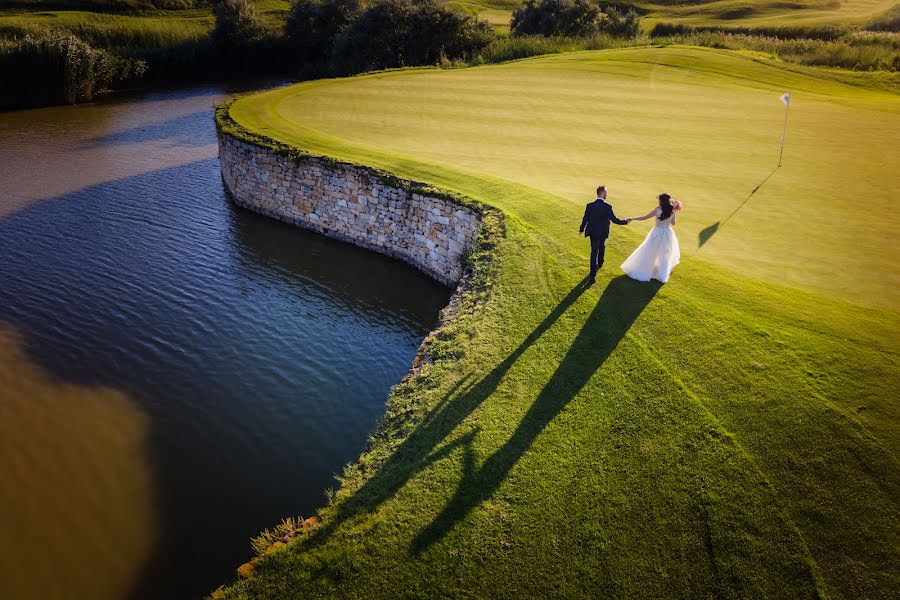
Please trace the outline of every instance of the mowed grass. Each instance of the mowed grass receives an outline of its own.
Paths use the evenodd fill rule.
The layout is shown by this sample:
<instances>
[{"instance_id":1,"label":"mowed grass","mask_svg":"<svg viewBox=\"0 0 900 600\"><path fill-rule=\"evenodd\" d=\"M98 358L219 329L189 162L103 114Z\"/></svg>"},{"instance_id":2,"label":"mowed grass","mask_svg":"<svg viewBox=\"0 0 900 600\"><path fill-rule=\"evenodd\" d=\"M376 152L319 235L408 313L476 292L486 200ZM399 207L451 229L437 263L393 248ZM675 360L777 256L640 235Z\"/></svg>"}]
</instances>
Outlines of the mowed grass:
<instances>
[{"instance_id":1,"label":"mowed grass","mask_svg":"<svg viewBox=\"0 0 900 600\"><path fill-rule=\"evenodd\" d=\"M419 70L307 83L240 99L230 114L243 127L310 151L392 170L401 176L445 187L501 208L506 214L506 234L493 250L498 265L487 301L465 297L461 312L430 346L435 363L393 392L384 421L358 464L349 466L320 530L264 557L252 577L220 592L225 598L509 598L649 597L889 598L900 586L900 486L897 390L900 331L895 297L877 279L896 276L896 243L879 221L890 214L868 197L841 192L820 194L838 168L848 182L876 179L872 189L897 187L888 132L897 126L897 98L719 51L672 48L581 53L453 72ZM616 271L650 225L615 228L597 285L584 289L587 243L576 234L583 206L598 181L608 183L619 215L647 212L658 190L671 189L688 204L677 225L686 253L669 284L639 284ZM798 141L765 197L762 189L698 251L696 236L708 223L726 218L774 167L779 113L776 90L795 89ZM845 255L861 252L867 247L866 278L854 274ZM835 280L795 275L831 261ZM858 161L836 141L842 131L867 157Z\"/></svg>"},{"instance_id":2,"label":"mowed grass","mask_svg":"<svg viewBox=\"0 0 900 600\"><path fill-rule=\"evenodd\" d=\"M684 250L747 276L800 286L860 302L900 308L900 251L890 213L899 181L895 141L900 135L900 100L896 95L815 77L815 71L794 69L725 52L660 48L561 55L502 66L421 74L391 73L271 93L255 102L240 103L233 112L253 127L279 126L278 136L299 144L304 127L339 138L364 141L366 145L471 172L499 177L548 192L583 207L598 183L609 184L613 203L622 214L644 214L653 206L656 194L665 191L684 201L688 209L678 228ZM793 93L783 167L777 168L785 110L778 96L787 90Z\"/></svg>"}]
</instances>

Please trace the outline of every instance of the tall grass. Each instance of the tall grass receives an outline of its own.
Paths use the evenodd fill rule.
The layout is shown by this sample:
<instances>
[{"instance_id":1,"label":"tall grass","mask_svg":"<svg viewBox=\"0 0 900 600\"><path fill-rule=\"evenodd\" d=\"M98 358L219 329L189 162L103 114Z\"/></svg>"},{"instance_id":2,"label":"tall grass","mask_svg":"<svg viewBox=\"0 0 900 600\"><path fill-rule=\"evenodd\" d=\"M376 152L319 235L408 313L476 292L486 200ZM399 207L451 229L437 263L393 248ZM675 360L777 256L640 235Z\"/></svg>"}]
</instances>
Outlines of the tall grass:
<instances>
[{"instance_id":1,"label":"tall grass","mask_svg":"<svg viewBox=\"0 0 900 600\"><path fill-rule=\"evenodd\" d=\"M0 89L0 108L14 108L44 104L69 103L90 100L114 82L139 77L143 74L146 65L141 61L120 58L104 50L94 48L72 34L45 33L37 36L27 35L21 39L0 41L0 79L4 84Z\"/></svg>"},{"instance_id":2,"label":"tall grass","mask_svg":"<svg viewBox=\"0 0 900 600\"><path fill-rule=\"evenodd\" d=\"M471 63L476 64L494 63L520 59L534 56L584 50L596 50L625 47L646 44L648 40L641 38L631 40L620 38L615 38L605 34L598 34L593 36L580 38L564 37L520 36L507 36L499 37L489 44Z\"/></svg>"},{"instance_id":3,"label":"tall grass","mask_svg":"<svg viewBox=\"0 0 900 600\"><path fill-rule=\"evenodd\" d=\"M824 40L804 38L796 39L785 39L769 36L712 32L696 32L691 34L653 38L654 43L680 43L735 50L748 50L766 53L783 61L814 66L834 67L858 71L900 71L900 35L892 33L866 32L847 33L837 40Z\"/></svg>"},{"instance_id":4,"label":"tall grass","mask_svg":"<svg viewBox=\"0 0 900 600\"><path fill-rule=\"evenodd\" d=\"M139 11L159 9L168 10L174 10L194 8L208 4L207 0L4 0L2 8L18 8L36 10L81 10L122 12L123 11Z\"/></svg>"},{"instance_id":5,"label":"tall grass","mask_svg":"<svg viewBox=\"0 0 900 600\"><path fill-rule=\"evenodd\" d=\"M43 32L70 33L94 46L112 51L133 54L141 51L180 46L187 43L196 43L207 38L213 24L212 16L187 19L181 19L83 13L64 13L51 19L36 19L28 15L8 16L0 20L0 37L21 37L28 34L35 35Z\"/></svg>"},{"instance_id":6,"label":"tall grass","mask_svg":"<svg viewBox=\"0 0 900 600\"><path fill-rule=\"evenodd\" d=\"M706 26L695 26L676 23L663 23L656 24L650 33L651 37L658 37L712 32L717 33L744 34L752 36L764 36L785 39L836 40L850 32L851 28L833 25L795 25L739 27L714 25Z\"/></svg>"},{"instance_id":7,"label":"tall grass","mask_svg":"<svg viewBox=\"0 0 900 600\"><path fill-rule=\"evenodd\" d=\"M770 36L713 32L692 32L694 33L655 37L641 37L631 40L601 35L583 38L524 36L499 37L472 61L465 64L480 64L502 62L546 54L647 45L691 45L734 50L747 50L764 53L783 61L806 65L834 67L858 71L879 71L900 72L900 35L891 33L857 32L846 34L838 40L828 41L813 39L782 39Z\"/></svg>"}]
</instances>

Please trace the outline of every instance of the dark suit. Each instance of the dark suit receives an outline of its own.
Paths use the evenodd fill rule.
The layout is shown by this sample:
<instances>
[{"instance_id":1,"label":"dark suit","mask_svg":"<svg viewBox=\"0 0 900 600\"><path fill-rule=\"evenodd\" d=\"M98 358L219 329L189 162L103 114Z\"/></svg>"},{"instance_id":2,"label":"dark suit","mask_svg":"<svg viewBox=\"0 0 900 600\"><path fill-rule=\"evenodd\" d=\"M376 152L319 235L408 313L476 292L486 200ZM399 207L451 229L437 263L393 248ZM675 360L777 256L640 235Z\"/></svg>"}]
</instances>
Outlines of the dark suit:
<instances>
[{"instance_id":1,"label":"dark suit","mask_svg":"<svg viewBox=\"0 0 900 600\"><path fill-rule=\"evenodd\" d=\"M582 222L579 231L583 232L585 236L591 239L590 276L592 280L597 272L603 265L605 256L605 243L610 231L610 221L619 225L626 225L627 221L617 218L613 211L613 208L602 199L598 198L594 202L587 204Z\"/></svg>"}]
</instances>

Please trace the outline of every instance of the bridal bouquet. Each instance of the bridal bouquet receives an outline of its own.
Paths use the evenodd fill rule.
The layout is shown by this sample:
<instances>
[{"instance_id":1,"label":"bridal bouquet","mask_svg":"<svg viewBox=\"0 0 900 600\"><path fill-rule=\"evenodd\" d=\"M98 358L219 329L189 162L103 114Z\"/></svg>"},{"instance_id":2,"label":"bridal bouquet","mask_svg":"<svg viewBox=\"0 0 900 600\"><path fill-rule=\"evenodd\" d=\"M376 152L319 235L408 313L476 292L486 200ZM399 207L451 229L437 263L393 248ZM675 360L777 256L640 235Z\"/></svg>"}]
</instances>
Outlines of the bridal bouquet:
<instances>
[{"instance_id":1,"label":"bridal bouquet","mask_svg":"<svg viewBox=\"0 0 900 600\"><path fill-rule=\"evenodd\" d=\"M681 202L677 200L673 200L672 202L672 206L675 211L680 211L683 209L683 205Z\"/></svg>"}]
</instances>

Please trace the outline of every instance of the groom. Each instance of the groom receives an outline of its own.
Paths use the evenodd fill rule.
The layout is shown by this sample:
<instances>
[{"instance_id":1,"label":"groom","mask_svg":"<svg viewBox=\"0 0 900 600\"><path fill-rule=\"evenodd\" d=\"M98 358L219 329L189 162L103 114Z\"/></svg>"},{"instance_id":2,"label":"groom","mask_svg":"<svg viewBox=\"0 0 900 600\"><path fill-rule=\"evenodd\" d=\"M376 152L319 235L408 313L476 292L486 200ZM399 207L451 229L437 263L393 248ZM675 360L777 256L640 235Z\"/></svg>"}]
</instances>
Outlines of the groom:
<instances>
[{"instance_id":1,"label":"groom","mask_svg":"<svg viewBox=\"0 0 900 600\"><path fill-rule=\"evenodd\" d=\"M606 203L607 191L605 186L601 185L597 190L597 198L594 202L587 204L579 232L590 238L591 247L590 264L590 273L588 281L588 285L595 283L596 272L602 267L604 262L606 241L609 236L610 222L620 225L627 225L631 219L620 219L615 216L612 206Z\"/></svg>"}]
</instances>

